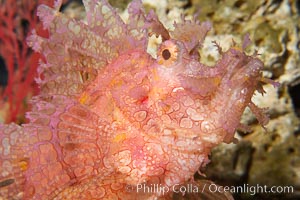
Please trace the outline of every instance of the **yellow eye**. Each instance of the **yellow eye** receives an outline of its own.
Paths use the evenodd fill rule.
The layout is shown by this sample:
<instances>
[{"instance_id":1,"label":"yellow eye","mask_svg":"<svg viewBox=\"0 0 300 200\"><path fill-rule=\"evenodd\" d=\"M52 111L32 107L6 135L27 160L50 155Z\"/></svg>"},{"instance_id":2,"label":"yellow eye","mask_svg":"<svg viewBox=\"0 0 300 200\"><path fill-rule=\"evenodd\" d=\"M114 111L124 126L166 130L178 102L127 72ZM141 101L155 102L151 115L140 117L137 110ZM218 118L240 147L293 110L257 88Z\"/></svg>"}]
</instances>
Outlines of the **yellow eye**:
<instances>
[{"instance_id":1,"label":"yellow eye","mask_svg":"<svg viewBox=\"0 0 300 200\"><path fill-rule=\"evenodd\" d=\"M158 64L163 65L167 67L169 67L175 63L177 62L178 58L178 48L177 44L176 44L172 41L168 40L161 44L160 48L159 49L157 54L157 58Z\"/></svg>"}]
</instances>

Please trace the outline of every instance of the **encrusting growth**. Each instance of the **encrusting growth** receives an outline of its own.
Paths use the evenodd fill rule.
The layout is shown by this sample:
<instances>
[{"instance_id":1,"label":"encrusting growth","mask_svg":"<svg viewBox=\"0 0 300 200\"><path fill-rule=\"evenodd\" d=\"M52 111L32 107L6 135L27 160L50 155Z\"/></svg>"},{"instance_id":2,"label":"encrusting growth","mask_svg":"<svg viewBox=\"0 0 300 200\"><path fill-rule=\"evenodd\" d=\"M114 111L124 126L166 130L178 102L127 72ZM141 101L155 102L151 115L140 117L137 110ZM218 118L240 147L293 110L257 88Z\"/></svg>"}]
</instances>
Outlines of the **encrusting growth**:
<instances>
[{"instance_id":1,"label":"encrusting growth","mask_svg":"<svg viewBox=\"0 0 300 200\"><path fill-rule=\"evenodd\" d=\"M129 6L129 20L125 24L114 9L104 0L83 0L87 13L87 23L70 19L58 11L62 2L58 0L53 9L44 5L39 6L38 15L49 32L49 38L39 36L33 31L27 42L34 50L43 54L46 62L39 65L38 72L39 76L36 80L41 88L40 94L32 99L32 111L26 114L30 122L21 126L14 124L0 125L0 196L6 199L155 199L167 199L171 197L172 188L190 182L200 167L208 163L208 156L213 147L223 142L231 142L236 129L240 127L240 117L248 105L263 126L268 120L263 111L251 103L251 98L256 90L262 91L261 81L265 81L261 74L263 63L255 56L246 55L243 50L249 44L249 36L245 37L242 49L235 46L224 52L218 47L222 57L213 68L200 63L198 50L211 26L208 22L200 23L196 20L185 20L174 25L175 31L168 31L158 19L154 12L144 13L141 1L134 0ZM162 35L163 41L157 52L157 58L152 57L146 52L149 35ZM169 189L169 193L137 191L137 184L148 186L156 184ZM227 193L223 198L231 198Z\"/></svg>"}]
</instances>

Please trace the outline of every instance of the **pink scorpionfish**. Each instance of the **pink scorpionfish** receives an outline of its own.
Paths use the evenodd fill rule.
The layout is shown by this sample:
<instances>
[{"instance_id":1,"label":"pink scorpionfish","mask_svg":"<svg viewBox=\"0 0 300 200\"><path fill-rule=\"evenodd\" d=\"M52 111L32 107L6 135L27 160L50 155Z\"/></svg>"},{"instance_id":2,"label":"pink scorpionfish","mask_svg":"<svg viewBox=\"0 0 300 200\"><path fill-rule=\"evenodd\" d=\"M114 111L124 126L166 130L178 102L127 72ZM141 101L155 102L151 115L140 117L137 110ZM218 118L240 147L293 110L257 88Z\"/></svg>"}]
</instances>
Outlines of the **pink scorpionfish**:
<instances>
[{"instance_id":1,"label":"pink scorpionfish","mask_svg":"<svg viewBox=\"0 0 300 200\"><path fill-rule=\"evenodd\" d=\"M71 19L59 12L61 1L57 0L53 9L41 4L38 9L38 15L49 33L48 39L39 36L33 31L27 42L34 50L43 54L46 61L39 64L37 81L41 89L41 93L32 99L32 111L27 113L28 123L21 126L14 124L0 125L0 199L32 199L36 200L57 199L168 199L176 187L193 181L193 176L201 166L206 166L212 148L223 142L231 143L236 129L241 128L240 119L245 107L249 106L263 126L269 119L251 102L251 98L256 90L263 93L261 81L265 80L261 75L263 64L255 55L249 56L242 51L249 44L249 38L245 37L242 48L234 47L225 52L217 45L222 57L213 68L201 63L198 51L211 26L208 22L200 23L195 20L184 20L180 23L175 23L173 31L168 31L158 19L154 12L144 13L141 1L133 1L128 7L129 17L126 23L122 20L115 9L110 6L106 0L83 0L87 15L87 22ZM156 59L146 52L149 37L154 34L163 40L158 49ZM140 190L141 183L145 190ZM150 191L152 186L158 186Z\"/></svg>"}]
</instances>

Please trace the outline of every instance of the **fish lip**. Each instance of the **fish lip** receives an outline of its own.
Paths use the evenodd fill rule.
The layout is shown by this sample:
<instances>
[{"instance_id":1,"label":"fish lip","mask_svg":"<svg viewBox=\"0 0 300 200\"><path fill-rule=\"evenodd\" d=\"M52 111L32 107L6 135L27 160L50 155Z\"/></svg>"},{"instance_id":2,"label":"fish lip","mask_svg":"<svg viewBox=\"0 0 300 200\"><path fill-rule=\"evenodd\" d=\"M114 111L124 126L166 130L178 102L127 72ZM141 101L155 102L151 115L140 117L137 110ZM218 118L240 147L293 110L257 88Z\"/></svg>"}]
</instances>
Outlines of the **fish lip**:
<instances>
[{"instance_id":1,"label":"fish lip","mask_svg":"<svg viewBox=\"0 0 300 200\"><path fill-rule=\"evenodd\" d=\"M260 73L262 70L264 65L263 64L259 59L247 56L245 64L244 64L233 73L232 78L233 79L247 79L253 81L258 81L259 77L261 77Z\"/></svg>"}]
</instances>

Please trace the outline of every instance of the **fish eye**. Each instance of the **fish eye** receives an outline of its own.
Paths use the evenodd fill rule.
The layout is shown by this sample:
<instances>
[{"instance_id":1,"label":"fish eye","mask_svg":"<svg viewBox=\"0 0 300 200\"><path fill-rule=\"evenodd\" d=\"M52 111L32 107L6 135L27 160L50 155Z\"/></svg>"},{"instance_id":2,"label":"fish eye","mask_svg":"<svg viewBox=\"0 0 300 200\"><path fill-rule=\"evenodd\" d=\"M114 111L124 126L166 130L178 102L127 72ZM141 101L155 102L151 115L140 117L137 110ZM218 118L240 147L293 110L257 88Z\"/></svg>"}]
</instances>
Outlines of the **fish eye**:
<instances>
[{"instance_id":1,"label":"fish eye","mask_svg":"<svg viewBox=\"0 0 300 200\"><path fill-rule=\"evenodd\" d=\"M169 50L168 49L164 49L162 52L162 58L163 56L164 60L168 60L171 56L171 54Z\"/></svg>"},{"instance_id":2,"label":"fish eye","mask_svg":"<svg viewBox=\"0 0 300 200\"><path fill-rule=\"evenodd\" d=\"M178 46L175 41L170 40L166 40L168 41L163 42L159 48L157 54L157 60L158 64L162 65L166 67L168 67L172 65L177 62L178 58L179 47Z\"/></svg>"}]
</instances>

